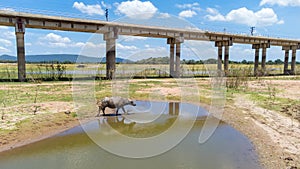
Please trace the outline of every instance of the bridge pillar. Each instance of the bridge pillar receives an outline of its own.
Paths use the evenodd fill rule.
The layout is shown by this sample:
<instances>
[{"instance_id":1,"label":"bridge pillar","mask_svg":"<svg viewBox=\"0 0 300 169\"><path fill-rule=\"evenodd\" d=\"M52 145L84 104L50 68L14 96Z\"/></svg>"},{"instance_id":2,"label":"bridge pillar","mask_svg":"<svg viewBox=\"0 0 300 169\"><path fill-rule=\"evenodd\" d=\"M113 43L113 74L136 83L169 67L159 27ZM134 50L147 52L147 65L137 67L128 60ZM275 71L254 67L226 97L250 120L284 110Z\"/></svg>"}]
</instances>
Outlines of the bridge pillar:
<instances>
[{"instance_id":1,"label":"bridge pillar","mask_svg":"<svg viewBox=\"0 0 300 169\"><path fill-rule=\"evenodd\" d=\"M288 75L289 74L288 65L289 59L289 55L290 47L288 46L289 47L285 47L281 48L285 51L284 66L284 72L283 70L284 75Z\"/></svg>"},{"instance_id":2,"label":"bridge pillar","mask_svg":"<svg viewBox=\"0 0 300 169\"><path fill-rule=\"evenodd\" d=\"M175 38L175 40L176 50L175 48L176 53L175 66L175 74L174 72L176 78L180 77L181 73L180 61L181 51L181 43L185 42L184 41L183 34L179 34L181 35Z\"/></svg>"},{"instance_id":3,"label":"bridge pillar","mask_svg":"<svg viewBox=\"0 0 300 169\"><path fill-rule=\"evenodd\" d=\"M225 45L225 52L224 63L224 67L225 75L229 74L228 73L229 67L229 46L227 45Z\"/></svg>"},{"instance_id":4,"label":"bridge pillar","mask_svg":"<svg viewBox=\"0 0 300 169\"><path fill-rule=\"evenodd\" d=\"M223 50L223 46L222 45L218 45L218 55L217 64L217 68L218 72L221 72L222 70L222 64Z\"/></svg>"},{"instance_id":5,"label":"bridge pillar","mask_svg":"<svg viewBox=\"0 0 300 169\"><path fill-rule=\"evenodd\" d=\"M179 111L180 107L179 102L169 102L169 115L179 115Z\"/></svg>"},{"instance_id":6,"label":"bridge pillar","mask_svg":"<svg viewBox=\"0 0 300 169\"><path fill-rule=\"evenodd\" d=\"M295 71L296 63L296 48L293 48L292 51L292 55L291 70L291 74L294 75L296 74L296 69Z\"/></svg>"},{"instance_id":7,"label":"bridge pillar","mask_svg":"<svg viewBox=\"0 0 300 169\"><path fill-rule=\"evenodd\" d=\"M254 70L254 75L257 76L258 74L259 59L259 55L260 49L262 49L262 53L261 70L262 72L260 73L265 74L266 72L266 60L267 48L270 48L270 43L263 43L261 44L254 44L252 45L252 49L255 49Z\"/></svg>"},{"instance_id":8,"label":"bridge pillar","mask_svg":"<svg viewBox=\"0 0 300 169\"><path fill-rule=\"evenodd\" d=\"M15 26L16 42L17 49L17 53L18 71L18 80L22 82L24 82L26 79L26 69L25 52L25 45L24 38L25 30L25 26L24 22L20 19L17 19L17 22Z\"/></svg>"},{"instance_id":9,"label":"bridge pillar","mask_svg":"<svg viewBox=\"0 0 300 169\"><path fill-rule=\"evenodd\" d=\"M174 77L175 76L174 71L174 55L175 43L175 39L173 38L168 38L167 40L167 44L170 44L170 64L169 62L170 66L169 64L170 68L170 77Z\"/></svg>"},{"instance_id":10,"label":"bridge pillar","mask_svg":"<svg viewBox=\"0 0 300 169\"><path fill-rule=\"evenodd\" d=\"M254 68L254 76L257 76L258 74L259 59L260 46L256 44L253 44L252 48L255 49L255 53Z\"/></svg>"},{"instance_id":11,"label":"bridge pillar","mask_svg":"<svg viewBox=\"0 0 300 169\"><path fill-rule=\"evenodd\" d=\"M224 71L225 75L228 75L229 65L229 46L232 46L232 40L227 40L223 41L217 41L215 42L215 46L218 47L218 52L217 69L219 75L222 71L222 66L223 50L223 45L224 47Z\"/></svg>"},{"instance_id":12,"label":"bridge pillar","mask_svg":"<svg viewBox=\"0 0 300 169\"><path fill-rule=\"evenodd\" d=\"M115 74L116 68L115 64L116 56L116 40L118 37L118 32L117 28L113 27L111 31L103 35L105 42L106 40L106 78L111 80L111 79L115 78Z\"/></svg>"},{"instance_id":13,"label":"bridge pillar","mask_svg":"<svg viewBox=\"0 0 300 169\"><path fill-rule=\"evenodd\" d=\"M296 46L283 46L282 49L283 50L285 51L284 68L284 73L283 71L284 75L294 74L293 75L297 72L295 71L296 61L296 52L298 48L299 50L300 46L300 45ZM292 55L291 68L289 71L288 67L289 59L289 54L290 50L292 50Z\"/></svg>"},{"instance_id":14,"label":"bridge pillar","mask_svg":"<svg viewBox=\"0 0 300 169\"><path fill-rule=\"evenodd\" d=\"M263 74L267 73L266 72L266 47L263 47L262 50L262 61L261 66Z\"/></svg>"},{"instance_id":15,"label":"bridge pillar","mask_svg":"<svg viewBox=\"0 0 300 169\"><path fill-rule=\"evenodd\" d=\"M172 38L168 38L167 40L167 44L170 44L170 77L180 77L181 71L180 65L181 47L181 43L185 42L184 41L184 39L181 35L180 37ZM175 52L175 61L174 60L174 50ZM175 62L175 64L173 63Z\"/></svg>"},{"instance_id":16,"label":"bridge pillar","mask_svg":"<svg viewBox=\"0 0 300 169\"><path fill-rule=\"evenodd\" d=\"M176 61L175 66L176 70L175 74L177 74L174 76L179 77L180 77L181 68L180 67L180 63L181 49L181 43L179 42L177 43L176 44Z\"/></svg>"}]
</instances>

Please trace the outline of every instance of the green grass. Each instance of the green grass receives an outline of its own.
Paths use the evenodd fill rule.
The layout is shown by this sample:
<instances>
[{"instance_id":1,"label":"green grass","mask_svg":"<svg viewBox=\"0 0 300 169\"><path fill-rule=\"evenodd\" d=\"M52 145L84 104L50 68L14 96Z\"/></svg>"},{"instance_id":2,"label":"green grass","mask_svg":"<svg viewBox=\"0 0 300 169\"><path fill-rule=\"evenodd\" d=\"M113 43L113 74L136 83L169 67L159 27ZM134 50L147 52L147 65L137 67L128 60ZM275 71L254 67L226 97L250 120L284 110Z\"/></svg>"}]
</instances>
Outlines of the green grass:
<instances>
[{"instance_id":1,"label":"green grass","mask_svg":"<svg viewBox=\"0 0 300 169\"><path fill-rule=\"evenodd\" d=\"M117 64L116 69L121 72L117 77L130 77L134 76L145 77L143 76L152 77L166 77L168 76L167 72L169 71L169 64ZM26 64L26 69L28 74L26 78L30 79L47 78L54 79L58 78L58 74L57 69L58 64L54 64L54 69L52 69L51 64ZM181 67L184 72L194 72L196 76L209 76L207 70L213 71L217 69L217 64L194 64L189 65L185 64L181 64ZM2 63L0 66L0 79L17 79L17 63ZM106 64L85 64L85 68L77 68L75 64L60 64L65 67L65 71L70 72L74 70L82 70L89 71L94 70L94 71L98 70L100 72L105 73L106 68ZM270 74L283 74L283 65L266 65L266 68ZM249 69L249 67L253 68L253 65L241 64L230 64L229 68L233 70L240 69ZM62 76L65 78L72 78L72 74L63 74ZM89 77L93 75L81 75L77 74L76 77ZM300 74L300 65L296 65L296 69L298 74ZM37 74L33 72L48 72L45 74Z\"/></svg>"},{"instance_id":2,"label":"green grass","mask_svg":"<svg viewBox=\"0 0 300 169\"><path fill-rule=\"evenodd\" d=\"M298 100L294 100L286 98L282 98L278 97L272 98L265 93L256 93L252 92L251 94L250 92L250 99L254 101L261 107L266 109L271 110L278 112L280 112L284 106L289 105L299 105L300 103L300 101Z\"/></svg>"},{"instance_id":3,"label":"green grass","mask_svg":"<svg viewBox=\"0 0 300 169\"><path fill-rule=\"evenodd\" d=\"M7 82L0 83L2 90L0 90L0 109L4 110L3 108L9 109L9 107L29 104L33 104L36 96L36 90L37 92L37 103L42 103L55 101L66 102L73 102L72 87L72 82L61 82L57 81L45 82L40 83L26 82L27 83ZM128 82L129 97L136 100L148 100L149 98L155 100L161 100L180 101L181 97L180 93L171 93L155 97L152 91L161 88L166 88L170 89L175 88L179 85L175 79L168 78L166 79L142 79L125 81L120 79L119 83ZM265 87L255 90L251 90L247 88L237 89L229 89L228 87L226 94L227 104L233 104L235 94L249 95L252 100L256 101L257 104L263 108L280 112L283 106L291 104L300 104L300 101L277 97L276 94L274 98L270 98L270 90L268 90L268 86L263 86ZM196 84L193 84L192 87L184 91L187 96L184 100L189 101L200 99L200 103L211 104L212 99L211 96L212 90L211 79L207 78L195 78ZM113 92L112 84L118 81L112 81L98 80L96 81L82 81L82 83L95 84L95 95L96 99L100 99L106 96L112 96ZM199 98L195 99L193 95L189 96L188 92L193 92L193 86L197 85L199 92ZM183 79L182 85L189 85L190 83L189 79ZM266 78L255 79L251 77L249 81L259 81ZM120 89L122 96L127 97L127 93L121 91L124 89ZM269 76L268 80L278 79L278 77L270 78ZM296 76L292 80L300 78L300 76ZM276 88L276 86L269 86L269 88ZM77 115L72 112L72 117ZM276 89L274 93L279 93ZM4 112L8 114L12 112ZM289 77L284 79L289 80Z\"/></svg>"}]
</instances>

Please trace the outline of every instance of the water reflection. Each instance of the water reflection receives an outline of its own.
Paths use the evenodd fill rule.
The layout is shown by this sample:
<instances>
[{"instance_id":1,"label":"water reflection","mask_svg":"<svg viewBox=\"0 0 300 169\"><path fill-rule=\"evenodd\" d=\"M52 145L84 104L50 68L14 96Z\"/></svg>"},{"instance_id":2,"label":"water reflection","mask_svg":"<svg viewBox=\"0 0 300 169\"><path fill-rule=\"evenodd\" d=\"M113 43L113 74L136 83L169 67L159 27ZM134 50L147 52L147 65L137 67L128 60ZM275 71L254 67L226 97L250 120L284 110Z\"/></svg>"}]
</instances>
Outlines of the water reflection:
<instances>
[{"instance_id":1,"label":"water reflection","mask_svg":"<svg viewBox=\"0 0 300 169\"><path fill-rule=\"evenodd\" d=\"M169 115L178 115L179 113L179 108L180 110L179 104L180 106L179 102L170 102L169 105Z\"/></svg>"},{"instance_id":2,"label":"water reflection","mask_svg":"<svg viewBox=\"0 0 300 169\"><path fill-rule=\"evenodd\" d=\"M167 169L236 169L240 168L247 169L253 169L260 168L258 162L256 153L253 151L253 147L247 138L231 127L224 123L221 123L212 137L205 144L198 144L198 138L204 123L204 118L207 113L202 108L194 107L199 109L198 118L186 138L175 147L169 151L163 154L149 158L137 159L126 158L114 155L104 150L95 144L87 135L84 131L94 132L99 139L115 146L120 146L124 140L120 139L115 139L115 131L127 136L137 138L154 136L163 132L173 125L176 119L181 118L181 111L185 110L196 105L182 103L148 102L138 102L136 108L131 110L131 114L119 116L111 116L98 118L87 123L62 133L54 137L46 139L36 143L25 146L6 152L0 153L0 169L17 169L15 168L29 169L41 168L46 169L92 169L96 168L105 169L109 168L152 169L162 168ZM181 130L177 130L177 132L169 134L169 141L175 135L179 134ZM145 123L149 119L153 119L155 115L155 120L149 123ZM138 149L136 146L130 149Z\"/></svg>"}]
</instances>

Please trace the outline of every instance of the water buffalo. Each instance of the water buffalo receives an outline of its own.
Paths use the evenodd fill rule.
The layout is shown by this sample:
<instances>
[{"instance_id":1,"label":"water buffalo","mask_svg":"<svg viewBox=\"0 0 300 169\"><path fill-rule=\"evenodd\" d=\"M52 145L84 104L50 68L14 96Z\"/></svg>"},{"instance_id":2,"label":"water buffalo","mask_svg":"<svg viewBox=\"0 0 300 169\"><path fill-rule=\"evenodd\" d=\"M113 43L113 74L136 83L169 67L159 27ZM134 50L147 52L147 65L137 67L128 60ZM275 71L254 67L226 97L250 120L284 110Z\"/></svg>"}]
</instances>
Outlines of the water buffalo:
<instances>
[{"instance_id":1,"label":"water buffalo","mask_svg":"<svg viewBox=\"0 0 300 169\"><path fill-rule=\"evenodd\" d=\"M116 97L105 97L104 99L96 101L99 108L98 111L98 115L97 113L96 117L101 115L100 114L101 110L102 110L104 116L105 114L105 108L107 107L112 108L116 108L116 115L118 115L118 112L121 107L124 113L127 113L124 108L125 105L129 105L136 106L136 105L132 100L125 98L123 98L118 96Z\"/></svg>"}]
</instances>

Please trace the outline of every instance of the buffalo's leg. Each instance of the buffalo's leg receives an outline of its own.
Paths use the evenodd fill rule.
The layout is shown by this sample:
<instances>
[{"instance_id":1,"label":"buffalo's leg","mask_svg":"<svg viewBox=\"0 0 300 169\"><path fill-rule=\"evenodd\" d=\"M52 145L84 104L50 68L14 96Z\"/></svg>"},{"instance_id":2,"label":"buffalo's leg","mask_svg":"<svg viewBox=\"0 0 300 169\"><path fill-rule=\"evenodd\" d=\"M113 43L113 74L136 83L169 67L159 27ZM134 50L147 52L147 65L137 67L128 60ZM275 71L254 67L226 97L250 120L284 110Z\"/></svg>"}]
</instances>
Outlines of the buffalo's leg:
<instances>
[{"instance_id":1,"label":"buffalo's leg","mask_svg":"<svg viewBox=\"0 0 300 169\"><path fill-rule=\"evenodd\" d=\"M97 117L101 116L100 115L101 108L99 106L98 110L98 114L95 116Z\"/></svg>"},{"instance_id":2,"label":"buffalo's leg","mask_svg":"<svg viewBox=\"0 0 300 169\"><path fill-rule=\"evenodd\" d=\"M122 105L122 109L124 113L124 114L128 114L125 110L123 106Z\"/></svg>"},{"instance_id":3,"label":"buffalo's leg","mask_svg":"<svg viewBox=\"0 0 300 169\"><path fill-rule=\"evenodd\" d=\"M119 108L117 108L116 113L117 116L118 114Z\"/></svg>"},{"instance_id":4,"label":"buffalo's leg","mask_svg":"<svg viewBox=\"0 0 300 169\"><path fill-rule=\"evenodd\" d=\"M107 107L102 108L103 115L105 116L105 109Z\"/></svg>"}]
</instances>

